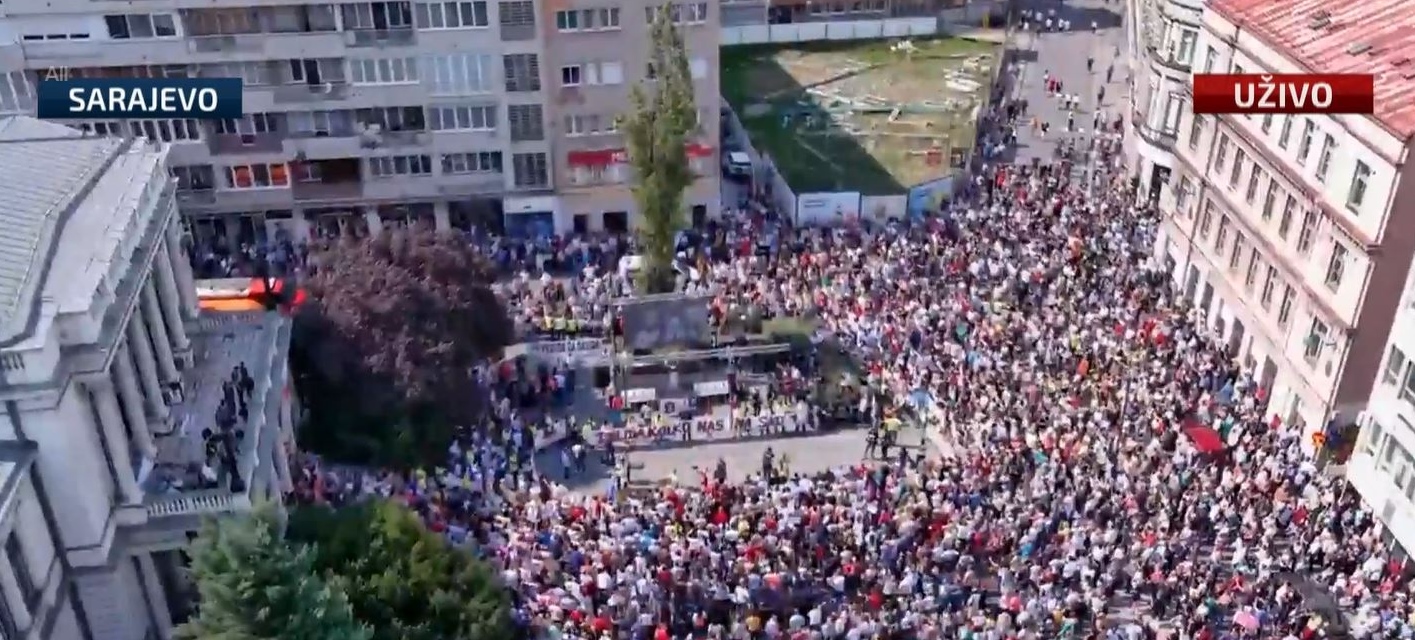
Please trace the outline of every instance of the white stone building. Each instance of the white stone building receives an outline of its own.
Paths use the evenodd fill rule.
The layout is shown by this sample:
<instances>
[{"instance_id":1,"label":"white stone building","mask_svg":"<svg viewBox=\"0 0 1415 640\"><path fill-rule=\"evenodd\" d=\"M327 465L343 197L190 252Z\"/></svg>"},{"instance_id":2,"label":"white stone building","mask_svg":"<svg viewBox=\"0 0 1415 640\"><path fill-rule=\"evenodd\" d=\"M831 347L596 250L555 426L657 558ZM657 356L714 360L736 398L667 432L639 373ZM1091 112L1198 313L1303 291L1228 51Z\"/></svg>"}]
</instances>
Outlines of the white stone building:
<instances>
[{"instance_id":1,"label":"white stone building","mask_svg":"<svg viewBox=\"0 0 1415 640\"><path fill-rule=\"evenodd\" d=\"M1381 365L1376 376L1368 408L1361 416L1361 434L1346 466L1347 477L1385 526L1389 537L1397 541L1407 554L1415 548L1415 271L1411 272L1400 299L1400 306Z\"/></svg>"},{"instance_id":2,"label":"white stone building","mask_svg":"<svg viewBox=\"0 0 1415 640\"><path fill-rule=\"evenodd\" d=\"M1232 352L1269 392L1275 416L1314 432L1331 422L1350 425L1367 403L1415 246L1415 184L1403 170L1415 127L1415 4L1398 0L1378 0L1334 6L1323 0L1210 0L1204 11L1192 69L1196 73L1286 73L1341 72L1378 74L1375 115L1242 117L1183 115L1174 149L1174 174L1159 199L1164 219L1155 252L1171 265L1174 281L1204 312L1209 328L1226 340Z\"/></svg>"},{"instance_id":3,"label":"white stone building","mask_svg":"<svg viewBox=\"0 0 1415 640\"><path fill-rule=\"evenodd\" d=\"M1203 5L1202 0L1131 0L1128 5L1129 27L1128 40L1131 73L1130 116L1125 119L1127 129L1125 139L1127 163L1132 175L1138 176L1141 191L1156 197L1171 175L1174 162L1173 154L1180 121L1189 104L1189 75L1196 51Z\"/></svg>"},{"instance_id":4,"label":"white stone building","mask_svg":"<svg viewBox=\"0 0 1415 640\"><path fill-rule=\"evenodd\" d=\"M279 313L215 314L200 312L176 217L175 183L166 172L167 148L129 139L88 137L71 128L26 118L0 119L0 182L6 185L0 210L0 397L6 405L0 424L0 530L8 560L0 564L0 632L6 638L74 640L142 640L167 637L190 600L175 551L185 546L201 517L249 508L252 498L277 497L290 481L286 455L291 419L284 353L289 324ZM239 362L246 365L249 392L228 393L222 388ZM218 409L228 395L231 408L218 419Z\"/></svg>"}]
</instances>

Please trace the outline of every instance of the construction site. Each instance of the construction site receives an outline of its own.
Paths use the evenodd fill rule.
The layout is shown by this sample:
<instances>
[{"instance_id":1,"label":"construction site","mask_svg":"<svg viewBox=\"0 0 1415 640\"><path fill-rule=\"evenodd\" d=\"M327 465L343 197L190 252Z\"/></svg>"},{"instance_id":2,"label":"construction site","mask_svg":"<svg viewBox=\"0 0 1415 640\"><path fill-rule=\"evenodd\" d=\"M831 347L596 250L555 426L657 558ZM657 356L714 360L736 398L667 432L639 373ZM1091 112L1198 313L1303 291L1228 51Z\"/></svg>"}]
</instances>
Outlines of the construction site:
<instances>
[{"instance_id":1,"label":"construction site","mask_svg":"<svg viewBox=\"0 0 1415 640\"><path fill-rule=\"evenodd\" d=\"M722 88L757 151L767 155L795 193L857 191L867 195L900 195L913 185L943 177L966 160L972 146L977 115L986 103L1000 47L994 43L954 38L941 39L808 43L789 48L756 46L722 50Z\"/></svg>"}]
</instances>

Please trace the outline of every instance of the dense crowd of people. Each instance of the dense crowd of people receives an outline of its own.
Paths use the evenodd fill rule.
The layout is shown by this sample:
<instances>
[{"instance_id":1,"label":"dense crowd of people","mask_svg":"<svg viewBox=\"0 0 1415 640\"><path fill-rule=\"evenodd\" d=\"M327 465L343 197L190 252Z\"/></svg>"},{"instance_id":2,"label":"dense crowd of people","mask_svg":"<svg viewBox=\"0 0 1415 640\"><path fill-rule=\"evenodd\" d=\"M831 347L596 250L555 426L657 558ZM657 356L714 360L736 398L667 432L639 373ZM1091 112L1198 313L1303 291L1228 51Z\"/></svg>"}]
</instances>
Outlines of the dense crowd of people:
<instances>
[{"instance_id":1,"label":"dense crowd of people","mask_svg":"<svg viewBox=\"0 0 1415 640\"><path fill-rule=\"evenodd\" d=\"M684 288L708 292L717 311L749 308L763 316L813 318L823 338L842 344L861 361L868 386L918 406L924 424L942 440L942 458L913 464L861 464L817 473L702 473L645 488L620 484L611 493L572 491L534 463L537 446L579 428L546 397L573 383L571 371L486 370L498 429L470 431L450 447L447 465L405 476L334 472L309 462L299 485L306 498L340 502L368 493L404 499L436 529L487 556L515 595L517 621L531 637L557 639L784 638L788 640L1142 638L1202 639L1415 638L1415 608L1403 558L1386 547L1375 519L1344 481L1325 474L1303 449L1303 425L1284 423L1267 407L1266 392L1204 325L1201 312L1175 294L1165 266L1149 255L1158 218L1102 155L1085 185L1063 164L985 167L936 217L831 228L800 228L769 215L726 217L683 237ZM601 334L612 320L608 302L626 291L620 260L632 250L626 240L582 238L492 245L491 252L513 276L499 285L524 331L550 339ZM562 459L565 476L580 469L593 440L570 437ZM1214 430L1222 447L1199 446L1184 434L1190 425Z\"/></svg>"}]
</instances>

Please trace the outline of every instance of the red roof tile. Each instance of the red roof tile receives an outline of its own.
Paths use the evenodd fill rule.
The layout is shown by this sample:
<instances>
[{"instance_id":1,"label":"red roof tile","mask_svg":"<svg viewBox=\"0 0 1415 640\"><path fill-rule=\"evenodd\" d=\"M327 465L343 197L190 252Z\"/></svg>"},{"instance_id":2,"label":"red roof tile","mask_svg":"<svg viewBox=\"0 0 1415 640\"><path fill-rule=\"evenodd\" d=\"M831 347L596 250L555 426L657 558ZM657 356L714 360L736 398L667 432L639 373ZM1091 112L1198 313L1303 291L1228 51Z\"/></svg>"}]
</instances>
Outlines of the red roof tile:
<instances>
[{"instance_id":1,"label":"red roof tile","mask_svg":"<svg viewBox=\"0 0 1415 640\"><path fill-rule=\"evenodd\" d=\"M1375 119L1404 141L1415 135L1415 0L1359 0L1344 2L1325 0L1211 0L1208 8L1264 41L1278 53L1317 73L1375 73ZM1330 24L1320 29L1312 29L1313 21L1321 16L1324 11ZM1370 45L1369 51L1353 54L1348 51L1357 45Z\"/></svg>"}]
</instances>

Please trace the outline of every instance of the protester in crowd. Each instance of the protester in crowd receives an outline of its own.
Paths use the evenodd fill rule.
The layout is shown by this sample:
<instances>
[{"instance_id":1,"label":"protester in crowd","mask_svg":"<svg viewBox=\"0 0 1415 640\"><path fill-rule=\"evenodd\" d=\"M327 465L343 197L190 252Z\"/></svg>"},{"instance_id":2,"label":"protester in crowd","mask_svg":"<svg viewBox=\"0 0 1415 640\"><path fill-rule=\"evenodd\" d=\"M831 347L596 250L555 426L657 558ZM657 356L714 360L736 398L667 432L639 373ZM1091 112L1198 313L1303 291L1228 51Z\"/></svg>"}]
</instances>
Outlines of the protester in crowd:
<instances>
[{"instance_id":1,"label":"protester in crowd","mask_svg":"<svg viewBox=\"0 0 1415 640\"><path fill-rule=\"evenodd\" d=\"M471 545L497 566L516 598L517 618L533 637L593 640L603 638L935 639L1172 638L1195 640L1341 637L1415 638L1411 583L1357 494L1316 466L1303 448L1308 425L1283 421L1267 404L1267 391L1203 322L1204 313L1173 292L1164 266L1149 255L1158 218L1110 168L1115 147L1082 145L1071 158L1093 165L1084 180L1061 165L984 168L944 210L926 220L801 229L763 215L716 222L691 235L680 255L695 271L683 284L712 294L715 309L758 309L764 317L816 318L821 336L842 344L861 361L861 411L882 424L885 405L911 406L941 443L942 459L900 464L871 462L814 474L784 474L775 453L743 481L734 483L724 466L643 489L628 476L632 465L609 449L617 478L606 492L571 489L527 463L538 440L508 399L497 413L495 429L473 428L453 447L448 469L355 481L311 472L301 487L326 499L364 492L403 497L456 542ZM514 303L598 311L576 288L528 292L512 288ZM1183 430L1196 425L1218 432L1220 450L1190 442Z\"/></svg>"}]
</instances>

